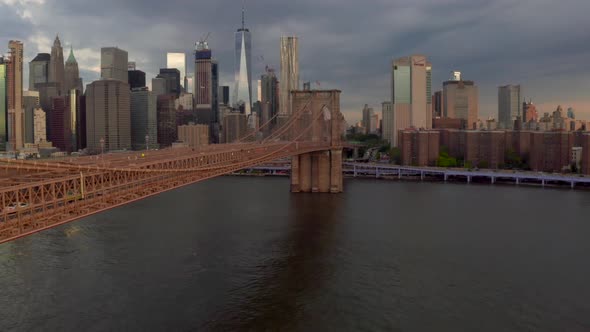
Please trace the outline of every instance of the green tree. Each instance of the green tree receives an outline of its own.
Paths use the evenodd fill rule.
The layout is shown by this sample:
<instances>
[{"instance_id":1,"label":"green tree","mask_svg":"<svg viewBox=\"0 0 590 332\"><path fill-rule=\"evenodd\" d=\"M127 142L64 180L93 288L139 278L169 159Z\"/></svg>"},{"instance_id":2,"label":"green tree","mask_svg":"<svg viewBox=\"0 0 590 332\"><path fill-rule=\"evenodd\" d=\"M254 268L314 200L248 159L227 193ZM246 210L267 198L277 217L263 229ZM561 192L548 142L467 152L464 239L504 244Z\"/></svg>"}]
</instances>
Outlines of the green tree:
<instances>
[{"instance_id":1,"label":"green tree","mask_svg":"<svg viewBox=\"0 0 590 332\"><path fill-rule=\"evenodd\" d=\"M399 148L395 147L390 149L389 154L390 158L390 162L394 164L401 165L401 151Z\"/></svg>"},{"instance_id":2,"label":"green tree","mask_svg":"<svg viewBox=\"0 0 590 332\"><path fill-rule=\"evenodd\" d=\"M444 168L453 167L457 167L458 163L457 164L457 159L449 156L447 152L441 152L437 161L437 166L440 167L446 167Z\"/></svg>"},{"instance_id":3,"label":"green tree","mask_svg":"<svg viewBox=\"0 0 590 332\"><path fill-rule=\"evenodd\" d=\"M523 162L521 156L516 153L513 149L509 149L506 151L505 158L505 166L508 168L516 169L520 169L522 168Z\"/></svg>"},{"instance_id":4,"label":"green tree","mask_svg":"<svg viewBox=\"0 0 590 332\"><path fill-rule=\"evenodd\" d=\"M478 168L482 169L486 169L489 168L489 163L487 161L483 160L478 162Z\"/></svg>"}]
</instances>

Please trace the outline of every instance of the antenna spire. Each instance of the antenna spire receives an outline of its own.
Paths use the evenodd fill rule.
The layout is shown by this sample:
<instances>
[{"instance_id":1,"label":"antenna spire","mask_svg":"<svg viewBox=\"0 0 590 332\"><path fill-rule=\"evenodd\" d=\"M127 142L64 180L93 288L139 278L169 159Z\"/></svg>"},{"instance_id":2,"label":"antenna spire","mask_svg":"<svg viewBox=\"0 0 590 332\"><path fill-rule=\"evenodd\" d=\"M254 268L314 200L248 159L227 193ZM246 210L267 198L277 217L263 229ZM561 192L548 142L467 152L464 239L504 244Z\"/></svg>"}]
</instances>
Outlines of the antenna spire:
<instances>
[{"instance_id":1,"label":"antenna spire","mask_svg":"<svg viewBox=\"0 0 590 332\"><path fill-rule=\"evenodd\" d=\"M246 29L245 28L245 0L243 0L242 11L242 30Z\"/></svg>"}]
</instances>

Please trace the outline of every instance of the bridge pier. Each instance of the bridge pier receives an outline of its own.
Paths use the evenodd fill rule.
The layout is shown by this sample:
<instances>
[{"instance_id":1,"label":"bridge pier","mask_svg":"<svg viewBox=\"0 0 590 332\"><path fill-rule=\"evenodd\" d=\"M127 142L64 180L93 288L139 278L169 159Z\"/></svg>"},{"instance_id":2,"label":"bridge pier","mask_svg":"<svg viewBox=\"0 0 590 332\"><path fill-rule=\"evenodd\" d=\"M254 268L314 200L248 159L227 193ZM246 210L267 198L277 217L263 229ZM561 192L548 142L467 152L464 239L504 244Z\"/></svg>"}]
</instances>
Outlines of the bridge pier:
<instances>
[{"instance_id":1,"label":"bridge pier","mask_svg":"<svg viewBox=\"0 0 590 332\"><path fill-rule=\"evenodd\" d=\"M291 184L291 192L296 193L339 193L343 192L342 157L342 150L332 150L308 153L292 157Z\"/></svg>"}]
</instances>

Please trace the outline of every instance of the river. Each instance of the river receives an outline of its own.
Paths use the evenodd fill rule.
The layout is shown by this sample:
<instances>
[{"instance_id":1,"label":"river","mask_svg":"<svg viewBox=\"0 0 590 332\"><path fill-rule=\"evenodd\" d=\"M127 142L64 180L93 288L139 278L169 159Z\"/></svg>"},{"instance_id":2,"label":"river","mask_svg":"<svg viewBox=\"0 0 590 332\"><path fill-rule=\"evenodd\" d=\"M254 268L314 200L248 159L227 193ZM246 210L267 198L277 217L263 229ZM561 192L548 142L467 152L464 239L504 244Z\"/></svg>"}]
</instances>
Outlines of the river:
<instances>
[{"instance_id":1,"label":"river","mask_svg":"<svg viewBox=\"0 0 590 332\"><path fill-rule=\"evenodd\" d=\"M354 330L383 331L590 331L590 196L587 192L504 186L379 181L373 180L346 180L344 195L290 194L288 178L224 177L169 192L0 246L0 331L154 331L237 330L333 331Z\"/></svg>"}]
</instances>

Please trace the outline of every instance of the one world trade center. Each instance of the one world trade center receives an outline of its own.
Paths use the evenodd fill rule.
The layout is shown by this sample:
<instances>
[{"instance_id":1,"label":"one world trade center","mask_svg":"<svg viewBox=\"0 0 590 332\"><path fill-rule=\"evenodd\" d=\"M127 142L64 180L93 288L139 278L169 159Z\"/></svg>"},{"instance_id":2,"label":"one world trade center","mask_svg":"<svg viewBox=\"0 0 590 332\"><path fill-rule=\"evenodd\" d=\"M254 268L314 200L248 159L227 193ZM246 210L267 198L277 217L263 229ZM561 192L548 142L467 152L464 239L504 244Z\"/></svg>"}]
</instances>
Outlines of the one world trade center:
<instances>
[{"instance_id":1,"label":"one world trade center","mask_svg":"<svg viewBox=\"0 0 590 332\"><path fill-rule=\"evenodd\" d=\"M238 108L247 115L251 115L252 100L251 77L251 34L249 30L245 28L244 7L242 9L242 26L235 34L235 88L233 98L233 105Z\"/></svg>"}]
</instances>

